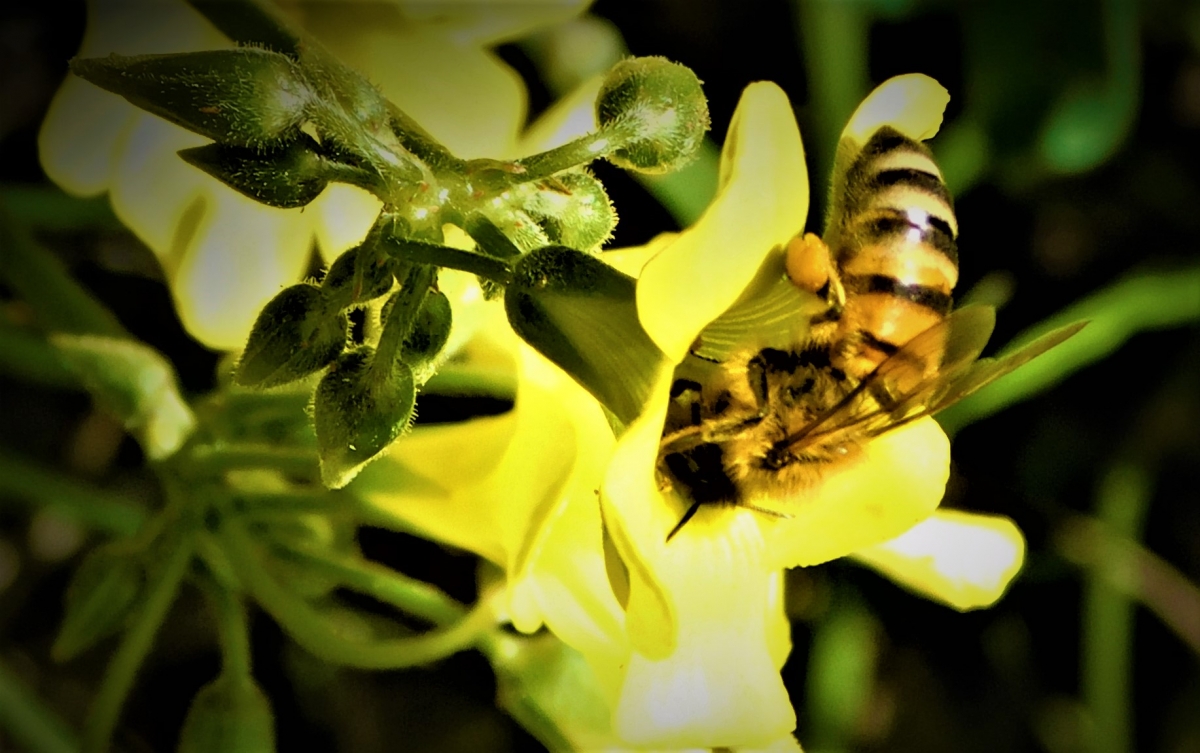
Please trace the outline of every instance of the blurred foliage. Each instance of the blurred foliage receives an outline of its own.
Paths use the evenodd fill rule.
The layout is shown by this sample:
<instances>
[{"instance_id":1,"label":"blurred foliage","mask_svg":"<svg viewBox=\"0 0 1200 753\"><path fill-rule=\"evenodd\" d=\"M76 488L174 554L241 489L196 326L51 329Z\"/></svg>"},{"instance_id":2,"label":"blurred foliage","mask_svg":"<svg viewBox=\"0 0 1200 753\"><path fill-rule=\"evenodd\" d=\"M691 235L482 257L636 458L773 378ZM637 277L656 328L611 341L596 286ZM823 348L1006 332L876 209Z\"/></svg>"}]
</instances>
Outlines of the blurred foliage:
<instances>
[{"instance_id":1,"label":"blurred foliage","mask_svg":"<svg viewBox=\"0 0 1200 753\"><path fill-rule=\"evenodd\" d=\"M942 134L932 144L954 194L962 228L960 295L1002 303L995 348L1081 316L1094 323L1043 366L997 384L944 417L955 431L955 467L944 505L1001 513L1019 522L1031 544L1026 572L997 608L963 616L898 590L864 569L842 564L788 573L793 648L784 675L799 715L799 737L809 751L1200 751L1200 3L1180 0L811 0L746 5L718 1L657 0L638 4L598 1L589 16L497 52L526 78L535 111L626 53L662 55L691 67L703 81L717 134L724 133L740 90L751 80L776 80L790 95L806 139L814 185L822 185L848 113L876 81L918 70L939 79L953 94ZM131 534L169 496L144 466L149 450L127 436L111 407L86 396L79 361L39 335L37 325L87 336L134 337L164 354L179 375L179 392L191 400L213 389L218 359L181 330L152 255L119 227L101 202L71 200L49 187L36 162L33 134L83 32L83 4L12 5L0 11L0 745L38 751L78 750L77 731L93 698L108 699L133 673L102 682L105 655L115 647L104 636L57 632L72 571L107 579L117 595L139 587L152 598L182 576L183 547L134 586L89 565L103 534ZM160 600L129 631L151 631L162 622L158 641L132 692L116 745L122 750L172 750L182 726L190 741L236 735L238 720L219 718L235 690L259 699L265 690L277 715L277 746L318 750L542 750L526 729L553 740L540 716L583 670L549 645L526 644L496 674L480 654L461 653L425 669L367 674L323 663L297 650L270 620L251 618L246 635L262 690L219 668L214 636L236 633L240 606L205 609L198 589L185 588L173 606ZM633 178L606 165L596 167L621 217L610 246L642 242L697 215L715 186L716 149L676 176ZM475 559L399 533L366 528L356 538L363 557L437 585L458 602L474 602L478 590ZM353 586L364 606L386 616L389 598L412 604L409 582L373 577L356 558L325 563L330 583ZM419 419L430 423L504 409L504 402L418 397ZM295 606L271 597L278 573L250 569L276 618ZM59 651L99 640L108 649L55 665L49 660L57 633ZM279 420L239 423L279 434L304 431ZM524 661L544 661L545 677L520 672ZM16 281L42 280L58 287L29 290ZM19 252L34 242L54 252L52 256ZM825 212L819 190L809 226ZM28 271L28 264L51 264L56 270ZM496 710L496 699L524 726Z\"/></svg>"}]
</instances>

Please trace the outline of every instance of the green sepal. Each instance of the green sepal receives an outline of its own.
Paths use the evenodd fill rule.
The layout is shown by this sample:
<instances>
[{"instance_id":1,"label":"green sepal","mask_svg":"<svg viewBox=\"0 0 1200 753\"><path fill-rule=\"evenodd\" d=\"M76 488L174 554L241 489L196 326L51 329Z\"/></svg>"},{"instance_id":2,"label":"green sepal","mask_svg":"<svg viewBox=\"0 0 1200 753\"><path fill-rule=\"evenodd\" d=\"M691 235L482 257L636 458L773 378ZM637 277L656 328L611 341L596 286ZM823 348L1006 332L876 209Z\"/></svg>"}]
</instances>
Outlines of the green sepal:
<instances>
[{"instance_id":1,"label":"green sepal","mask_svg":"<svg viewBox=\"0 0 1200 753\"><path fill-rule=\"evenodd\" d=\"M239 146L260 147L294 136L305 119L313 94L298 65L285 55L257 47L172 54L129 56L113 55L103 58L76 59L71 62L71 71L92 83L124 97L135 105L190 130L220 142Z\"/></svg>"},{"instance_id":2,"label":"green sepal","mask_svg":"<svg viewBox=\"0 0 1200 753\"><path fill-rule=\"evenodd\" d=\"M452 309L448 297L439 290L430 290L424 300L401 347L401 358L413 371L418 384L424 384L433 374L435 362L448 341L452 327Z\"/></svg>"},{"instance_id":3,"label":"green sepal","mask_svg":"<svg viewBox=\"0 0 1200 753\"><path fill-rule=\"evenodd\" d=\"M340 309L373 300L389 293L394 281L391 259L377 250L373 234L363 243L346 251L334 261L321 284L321 288L328 301Z\"/></svg>"},{"instance_id":4,"label":"green sepal","mask_svg":"<svg viewBox=\"0 0 1200 753\"><path fill-rule=\"evenodd\" d=\"M414 411L416 391L412 369L400 359L394 359L388 364L374 363L374 349L364 346L344 354L319 383L314 398L314 418L323 483L330 488L340 488L350 481L364 465L384 449L409 426Z\"/></svg>"},{"instance_id":5,"label":"green sepal","mask_svg":"<svg viewBox=\"0 0 1200 753\"><path fill-rule=\"evenodd\" d=\"M182 150L177 153L184 160L242 194L263 204L281 208L296 208L305 206L315 199L331 180L357 169L349 166L332 164L316 152L310 139L302 137L292 142L266 148L250 148L217 143Z\"/></svg>"},{"instance_id":6,"label":"green sepal","mask_svg":"<svg viewBox=\"0 0 1200 753\"><path fill-rule=\"evenodd\" d=\"M99 403L122 419L125 427L135 433L148 457L155 460L168 457L181 447L196 425L195 417L179 392L172 364L153 348L131 339L98 335L55 333L49 339L68 368L78 376L86 388Z\"/></svg>"},{"instance_id":7,"label":"green sepal","mask_svg":"<svg viewBox=\"0 0 1200 753\"><path fill-rule=\"evenodd\" d=\"M117 553L108 548L100 548L88 555L74 573L64 595L64 617L51 650L52 657L59 662L68 661L122 628L128 615L142 593L145 581L145 574L141 563L133 557Z\"/></svg>"},{"instance_id":8,"label":"green sepal","mask_svg":"<svg viewBox=\"0 0 1200 753\"><path fill-rule=\"evenodd\" d=\"M624 60L613 67L607 75L595 104L597 121L603 130L620 133L622 145L606 155L606 159L623 168L646 173L664 173L677 169L693 159L710 125L707 103L699 80L691 69L661 57L638 57Z\"/></svg>"},{"instance_id":9,"label":"green sepal","mask_svg":"<svg viewBox=\"0 0 1200 753\"><path fill-rule=\"evenodd\" d=\"M201 688L192 701L181 731L177 753L275 753L274 717L269 699L250 676L224 673L218 678Z\"/></svg>"},{"instance_id":10,"label":"green sepal","mask_svg":"<svg viewBox=\"0 0 1200 753\"><path fill-rule=\"evenodd\" d=\"M239 385L265 388L285 384L311 374L335 361L344 348L348 332L348 319L344 314L331 311L319 288L306 284L298 284L284 289L263 308L254 324L245 349L235 371L234 379Z\"/></svg>"},{"instance_id":11,"label":"green sepal","mask_svg":"<svg viewBox=\"0 0 1200 753\"><path fill-rule=\"evenodd\" d=\"M660 369L666 364L666 358L642 327L637 315L635 280L586 253L562 246L550 246L531 252L517 263L513 280L505 290L505 308L511 325L518 335L571 376L623 422L628 424L641 412Z\"/></svg>"},{"instance_id":12,"label":"green sepal","mask_svg":"<svg viewBox=\"0 0 1200 753\"><path fill-rule=\"evenodd\" d=\"M583 250L597 249L610 238L617 221L616 213L602 184L585 170L578 170L559 174L535 186L535 192L525 204L525 211L535 219L552 243Z\"/></svg>"}]
</instances>

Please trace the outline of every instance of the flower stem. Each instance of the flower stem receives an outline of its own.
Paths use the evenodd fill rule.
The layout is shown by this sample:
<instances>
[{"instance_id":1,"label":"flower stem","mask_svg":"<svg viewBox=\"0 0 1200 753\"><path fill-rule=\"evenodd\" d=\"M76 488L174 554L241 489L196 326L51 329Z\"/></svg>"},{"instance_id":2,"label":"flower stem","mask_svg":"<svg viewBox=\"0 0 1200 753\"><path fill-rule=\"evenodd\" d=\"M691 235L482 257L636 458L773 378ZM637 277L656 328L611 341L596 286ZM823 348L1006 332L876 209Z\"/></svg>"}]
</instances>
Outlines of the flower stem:
<instances>
[{"instance_id":1,"label":"flower stem","mask_svg":"<svg viewBox=\"0 0 1200 753\"><path fill-rule=\"evenodd\" d=\"M542 179L563 171L588 164L623 146L636 134L619 127L600 129L600 130L544 152L516 160L514 164L518 166L519 172L512 174L513 183L534 181Z\"/></svg>"},{"instance_id":2,"label":"flower stem","mask_svg":"<svg viewBox=\"0 0 1200 753\"><path fill-rule=\"evenodd\" d=\"M1105 573L1093 569L1086 579L1082 614L1083 696L1090 713L1092 738L1090 750L1096 753L1126 753L1132 749L1131 691L1132 683L1132 641L1134 603L1125 593L1113 587ZM1152 482L1142 468L1129 464L1116 464L1102 479L1098 495L1098 516L1106 528L1116 536L1135 541L1139 540L1142 526L1152 493ZM1129 557L1123 557L1117 566L1124 570L1129 570Z\"/></svg>"},{"instance_id":3,"label":"flower stem","mask_svg":"<svg viewBox=\"0 0 1200 753\"><path fill-rule=\"evenodd\" d=\"M403 343L411 330L415 319L431 287L436 281L436 270L427 264L417 264L410 269L407 275L402 281L402 286L395 298L376 349L375 363L380 365L380 373L384 376L390 374L391 364L399 356Z\"/></svg>"},{"instance_id":4,"label":"flower stem","mask_svg":"<svg viewBox=\"0 0 1200 753\"><path fill-rule=\"evenodd\" d=\"M40 701L31 688L27 687L6 665L0 663L0 729L8 740L31 753L78 753L79 745L66 723Z\"/></svg>"},{"instance_id":5,"label":"flower stem","mask_svg":"<svg viewBox=\"0 0 1200 753\"><path fill-rule=\"evenodd\" d=\"M463 618L467 611L464 607L438 589L424 582L410 578L381 565L361 558L343 556L324 550L292 542L277 541L272 544L282 555L308 568L333 578L343 585L348 586L409 613L439 625L451 624Z\"/></svg>"},{"instance_id":6,"label":"flower stem","mask_svg":"<svg viewBox=\"0 0 1200 753\"><path fill-rule=\"evenodd\" d=\"M5 453L0 453L0 492L13 499L28 499L98 530L117 535L128 536L138 532L146 521L146 515L134 502L118 495L65 478L60 472L44 469Z\"/></svg>"},{"instance_id":7,"label":"flower stem","mask_svg":"<svg viewBox=\"0 0 1200 753\"><path fill-rule=\"evenodd\" d=\"M146 599L111 661L84 725L83 753L102 753L108 749L121 709L137 674L152 645L155 634L165 618L188 568L194 547L194 535L187 531L173 547L167 548L168 558L157 571L157 576L148 586Z\"/></svg>"},{"instance_id":8,"label":"flower stem","mask_svg":"<svg viewBox=\"0 0 1200 753\"><path fill-rule=\"evenodd\" d=\"M348 638L305 601L281 585L261 566L249 535L237 523L231 523L223 527L221 534L224 547L251 595L297 643L315 656L331 663L366 669L392 669L426 664L472 647L496 626L498 618L491 601L483 600L461 620L451 627L415 637L372 641L358 641Z\"/></svg>"},{"instance_id":9,"label":"flower stem","mask_svg":"<svg viewBox=\"0 0 1200 753\"><path fill-rule=\"evenodd\" d=\"M217 621L221 642L223 667L222 673L234 677L249 678L251 674L252 658L247 618L242 601L235 593L219 585L215 585L208 590Z\"/></svg>"},{"instance_id":10,"label":"flower stem","mask_svg":"<svg viewBox=\"0 0 1200 753\"><path fill-rule=\"evenodd\" d=\"M502 284L507 284L512 278L512 270L506 262L483 254L425 242L392 237L385 240L383 246L394 258L415 264L434 265L473 273Z\"/></svg>"}]
</instances>

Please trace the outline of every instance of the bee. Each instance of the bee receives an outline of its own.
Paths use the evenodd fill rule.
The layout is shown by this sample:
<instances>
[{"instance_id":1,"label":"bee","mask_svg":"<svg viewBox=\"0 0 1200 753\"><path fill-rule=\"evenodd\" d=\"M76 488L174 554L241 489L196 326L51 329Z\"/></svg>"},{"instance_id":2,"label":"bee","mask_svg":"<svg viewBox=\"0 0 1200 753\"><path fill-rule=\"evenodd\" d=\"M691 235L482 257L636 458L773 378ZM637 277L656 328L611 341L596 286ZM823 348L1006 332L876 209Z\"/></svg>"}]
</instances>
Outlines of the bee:
<instances>
[{"instance_id":1,"label":"bee","mask_svg":"<svg viewBox=\"0 0 1200 753\"><path fill-rule=\"evenodd\" d=\"M678 488L693 502L667 536L668 542L705 504L739 505L781 518L788 514L775 506L815 486L831 470L856 458L870 439L945 408L1074 335L1084 323L1065 326L1001 360L979 359L996 321L992 307L974 305L952 311L952 292L958 279L957 220L941 173L926 146L889 127L882 127L858 150L852 141L839 144L839 163L849 165L833 182L830 218L823 239L809 233L793 240L785 250L783 266L792 288L816 295L822 303L796 337L782 347L740 346L714 357L705 344L706 329L676 372L659 452L658 471L663 488Z\"/></svg>"}]
</instances>

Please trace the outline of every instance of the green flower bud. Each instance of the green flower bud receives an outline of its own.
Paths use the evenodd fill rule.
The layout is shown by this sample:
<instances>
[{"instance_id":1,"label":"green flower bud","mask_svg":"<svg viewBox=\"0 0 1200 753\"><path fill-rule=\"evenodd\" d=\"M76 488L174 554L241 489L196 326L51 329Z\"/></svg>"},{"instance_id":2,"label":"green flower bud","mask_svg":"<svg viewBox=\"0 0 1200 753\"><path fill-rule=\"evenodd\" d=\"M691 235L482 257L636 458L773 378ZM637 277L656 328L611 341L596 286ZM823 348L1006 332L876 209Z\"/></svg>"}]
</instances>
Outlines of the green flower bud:
<instances>
[{"instance_id":1,"label":"green flower bud","mask_svg":"<svg viewBox=\"0 0 1200 753\"><path fill-rule=\"evenodd\" d=\"M586 171L580 170L560 174L535 186L536 192L524 208L537 221L552 243L587 251L597 249L610 238L617 221L616 213L602 184Z\"/></svg>"},{"instance_id":2,"label":"green flower bud","mask_svg":"<svg viewBox=\"0 0 1200 753\"><path fill-rule=\"evenodd\" d=\"M108 549L102 548L91 553L75 572L64 596L64 617L51 651L53 658L60 662L68 661L120 629L144 587L144 572L140 563L132 557L117 554Z\"/></svg>"},{"instance_id":3,"label":"green flower bud","mask_svg":"<svg viewBox=\"0 0 1200 753\"><path fill-rule=\"evenodd\" d=\"M514 270L514 278L505 291L505 308L511 325L518 335L569 374L620 420L628 424L641 412L659 369L665 367L665 357L641 326L636 307L636 281L587 253L560 246L550 246L534 251L521 259Z\"/></svg>"},{"instance_id":4,"label":"green flower bud","mask_svg":"<svg viewBox=\"0 0 1200 753\"><path fill-rule=\"evenodd\" d=\"M274 719L269 700L251 677L223 674L202 688L193 700L181 731L177 753L210 753L214 751L225 753L275 753Z\"/></svg>"},{"instance_id":5,"label":"green flower bud","mask_svg":"<svg viewBox=\"0 0 1200 753\"><path fill-rule=\"evenodd\" d=\"M271 387L285 384L311 374L333 362L344 349L348 331L348 319L344 314L331 312L319 289L309 284L299 284L284 289L263 308L254 325L234 376L236 382L243 386Z\"/></svg>"},{"instance_id":6,"label":"green flower bud","mask_svg":"<svg viewBox=\"0 0 1200 753\"><path fill-rule=\"evenodd\" d=\"M393 358L390 364L375 364L373 349L365 346L344 354L319 383L314 398L314 417L323 482L330 488L340 488L350 481L368 461L372 459L408 427L413 416L416 392L412 370L401 360Z\"/></svg>"},{"instance_id":7,"label":"green flower bud","mask_svg":"<svg viewBox=\"0 0 1200 753\"><path fill-rule=\"evenodd\" d=\"M305 137L288 144L265 148L242 147L216 143L179 151L181 158L246 196L266 205L283 208L303 207L316 198L332 180L340 179L344 182L365 183L370 180L366 173L354 167L330 162L313 149L314 144Z\"/></svg>"},{"instance_id":8,"label":"green flower bud","mask_svg":"<svg viewBox=\"0 0 1200 753\"><path fill-rule=\"evenodd\" d=\"M417 384L424 384L433 374L437 358L448 341L452 326L452 311L450 302L446 295L438 290L431 290L426 296L408 334L401 345L401 358L413 371Z\"/></svg>"},{"instance_id":9,"label":"green flower bud","mask_svg":"<svg viewBox=\"0 0 1200 753\"><path fill-rule=\"evenodd\" d=\"M607 159L623 168L648 173L665 173L681 167L694 157L710 124L707 102L698 79L689 68L660 57L628 58L612 68L606 79L596 101L596 118L602 129L620 135L621 146L608 154Z\"/></svg>"},{"instance_id":10,"label":"green flower bud","mask_svg":"<svg viewBox=\"0 0 1200 753\"><path fill-rule=\"evenodd\" d=\"M74 73L107 90L122 96L135 105L188 129L217 141L237 146L260 147L293 137L306 118L306 110L314 96L298 65L285 55L258 48L239 48L174 54L130 56L111 55L105 58L77 59L70 64Z\"/></svg>"},{"instance_id":11,"label":"green flower bud","mask_svg":"<svg viewBox=\"0 0 1200 753\"><path fill-rule=\"evenodd\" d=\"M327 300L339 310L353 305L370 301L387 294L393 285L394 279L390 259L376 250L373 237L369 237L365 242L344 252L334 261L322 282L321 289Z\"/></svg>"}]
</instances>

